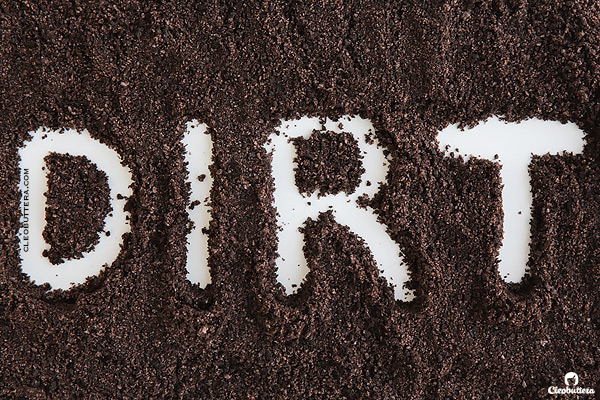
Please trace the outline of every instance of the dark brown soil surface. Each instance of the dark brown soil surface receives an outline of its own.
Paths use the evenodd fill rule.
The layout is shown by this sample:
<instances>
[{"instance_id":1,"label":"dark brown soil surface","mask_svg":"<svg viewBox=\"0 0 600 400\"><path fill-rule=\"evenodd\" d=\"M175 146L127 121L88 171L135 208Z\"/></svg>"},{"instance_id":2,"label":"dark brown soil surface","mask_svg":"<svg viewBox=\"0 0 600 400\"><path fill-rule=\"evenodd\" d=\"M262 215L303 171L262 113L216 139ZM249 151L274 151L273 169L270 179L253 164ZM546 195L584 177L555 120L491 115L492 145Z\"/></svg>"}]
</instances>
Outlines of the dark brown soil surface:
<instances>
[{"instance_id":1,"label":"dark brown soil surface","mask_svg":"<svg viewBox=\"0 0 600 400\"><path fill-rule=\"evenodd\" d=\"M221 4L193 1L61 1L0 2L0 320L0 397L10 399L133 399L162 398L203 399L467 399L546 398L548 385L562 386L565 372L577 372L581 386L600 388L600 183L599 177L600 11L597 2L460 1L236 2ZM386 182L372 203L394 239L401 244L411 269L417 299L409 304L397 303L360 239L325 214L305 227L307 258L312 271L297 295L287 298L275 279L276 229L269 156L262 147L280 119L306 115L333 117L354 113L371 119L392 160ZM119 153L134 176L134 192L128 203L132 229L117 260L99 276L66 293L31 284L20 270L18 235L20 210L18 150L31 131L39 127L84 129ZM496 257L502 235L499 169L492 162L445 159L435 143L436 133L451 123L469 125L495 114L514 122L532 117L575 122L588 134L583 156L537 157L531 165L533 212L530 275L520 284L508 285L498 276ZM214 144L210 262L212 282L204 291L185 280L185 237L190 227L182 135L187 121L195 118L209 125ZM67 251L71 252L91 242L83 239Z\"/></svg>"}]
</instances>

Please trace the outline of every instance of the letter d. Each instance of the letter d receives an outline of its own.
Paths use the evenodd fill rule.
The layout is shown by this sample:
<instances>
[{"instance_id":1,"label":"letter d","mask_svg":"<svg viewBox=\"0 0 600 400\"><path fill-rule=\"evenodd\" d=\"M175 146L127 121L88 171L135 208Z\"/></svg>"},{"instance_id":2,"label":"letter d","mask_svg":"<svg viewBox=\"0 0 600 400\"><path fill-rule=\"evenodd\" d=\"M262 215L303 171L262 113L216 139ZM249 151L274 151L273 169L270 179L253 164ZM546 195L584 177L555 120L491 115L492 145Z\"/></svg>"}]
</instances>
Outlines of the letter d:
<instances>
[{"instance_id":1,"label":"letter d","mask_svg":"<svg viewBox=\"0 0 600 400\"><path fill-rule=\"evenodd\" d=\"M107 264L111 264L119 254L122 241L122 235L131 229L124 208L126 197L131 195L130 185L132 181L130 170L122 165L119 155L113 150L91 137L87 129L81 132L66 130L61 132L40 128L31 134L33 138L19 151L21 172L20 190L22 194L21 200L22 224L25 210L28 214L28 238L24 235L22 230L20 236L20 251L22 262L22 271L29 276L34 283L39 284L49 283L53 289L68 289L74 285L83 283L86 279L99 273ZM105 219L104 229L110 232L110 236L101 235L100 239L93 250L84 254L80 259L70 259L59 265L53 265L47 258L42 256L43 251L49 248L42 235L45 224L45 192L47 188L46 174L44 170L44 158L50 153L60 153L75 156L85 156L107 175L112 211ZM29 176L28 181L23 178L25 170ZM24 196L28 190L28 201Z\"/></svg>"}]
</instances>

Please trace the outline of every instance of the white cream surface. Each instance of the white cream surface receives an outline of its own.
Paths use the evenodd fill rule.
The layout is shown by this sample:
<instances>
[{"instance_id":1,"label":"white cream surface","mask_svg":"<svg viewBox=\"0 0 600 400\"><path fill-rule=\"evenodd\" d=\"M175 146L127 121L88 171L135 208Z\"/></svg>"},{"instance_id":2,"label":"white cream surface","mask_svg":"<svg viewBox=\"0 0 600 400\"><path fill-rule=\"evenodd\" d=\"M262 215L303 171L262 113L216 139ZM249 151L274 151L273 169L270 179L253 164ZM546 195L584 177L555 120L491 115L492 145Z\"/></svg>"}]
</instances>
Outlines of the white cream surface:
<instances>
[{"instance_id":1,"label":"white cream surface","mask_svg":"<svg viewBox=\"0 0 600 400\"><path fill-rule=\"evenodd\" d=\"M449 156L453 153L454 157L462 156L466 162L471 157L482 158L501 164L502 200L504 216L503 225L504 234L501 248L499 250L499 274L508 282L519 282L525 276L529 255L532 197L529 172L528 168L533 155L542 155L546 154L559 155L565 152L580 154L585 146L584 132L572 123L565 124L555 121L547 121L532 119L517 123L507 123L493 117L471 129L463 131L452 125L440 131L437 137L440 150Z\"/></svg>"},{"instance_id":2,"label":"white cream surface","mask_svg":"<svg viewBox=\"0 0 600 400\"><path fill-rule=\"evenodd\" d=\"M396 299L410 301L414 296L412 292L404 288L404 284L409 280L409 274L398 244L389 236L386 226L379 222L373 209L361 207L356 203L360 196L372 197L379 189L380 183L385 181L389 163L383 152L383 148L379 147L372 123L368 120L353 116L346 116L337 121L327 119L323 126L317 118L303 118L296 120L282 121L279 130L270 136L266 149L272 153L272 171L275 185L274 202L277 211L278 235L278 250L279 256L276 261L278 280L285 287L287 295L294 293L302 283L309 270L303 251L303 236L299 229L309 218L316 219L320 213L331 210L336 221L349 227L351 231L363 239L373 255L374 259L388 283L393 285ZM365 171L358 187L353 194L341 193L319 197L317 192L309 195L300 193L295 183L294 173L296 150L290 138L309 138L313 130L351 133L358 143ZM370 143L365 136L371 133L374 141Z\"/></svg>"},{"instance_id":3,"label":"white cream surface","mask_svg":"<svg viewBox=\"0 0 600 400\"><path fill-rule=\"evenodd\" d=\"M36 284L49 283L52 289L68 289L75 285L83 283L87 278L96 275L107 265L111 264L117 257L121 249L122 235L130 231L128 214L124 209L126 198L131 195L132 176L128 168L124 167L118 154L107 146L92 138L87 130L80 131L68 130L60 132L40 127L36 132L30 132L32 138L19 150L21 177L19 188L22 194L21 205L20 252L22 270ZM45 193L47 189L47 181L44 158L51 153L68 154L74 156L85 156L107 175L110 192L110 203L112 210L104 220L104 232L110 232L110 237L100 233L100 240L93 249L77 259L68 259L58 265L54 265L41 253L50 247L41 236L45 226Z\"/></svg>"},{"instance_id":4,"label":"white cream surface","mask_svg":"<svg viewBox=\"0 0 600 400\"><path fill-rule=\"evenodd\" d=\"M187 123L187 128L184 134L183 143L186 147L185 158L187 164L188 176L187 181L191 187L190 202L200 202L192 207L188 207L188 214L193 223L193 227L187 238L187 256L186 261L187 279L204 289L211 281L210 271L208 265L209 252L208 247L208 235L201 231L208 228L211 219L210 192L212 185L212 179L209 168L212 156L212 141L206 125L194 120ZM204 175L203 181L197 178Z\"/></svg>"}]
</instances>

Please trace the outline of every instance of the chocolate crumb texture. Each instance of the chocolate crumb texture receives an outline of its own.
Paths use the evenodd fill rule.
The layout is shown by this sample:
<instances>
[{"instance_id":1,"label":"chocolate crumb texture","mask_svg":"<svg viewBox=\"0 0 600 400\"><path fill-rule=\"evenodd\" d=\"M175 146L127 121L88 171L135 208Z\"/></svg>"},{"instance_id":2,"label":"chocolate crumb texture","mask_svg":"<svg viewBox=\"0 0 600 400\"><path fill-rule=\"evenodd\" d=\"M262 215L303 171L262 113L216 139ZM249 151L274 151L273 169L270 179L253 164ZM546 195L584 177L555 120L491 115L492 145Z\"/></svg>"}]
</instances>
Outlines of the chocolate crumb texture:
<instances>
[{"instance_id":1,"label":"chocolate crumb texture","mask_svg":"<svg viewBox=\"0 0 600 400\"><path fill-rule=\"evenodd\" d=\"M106 174L84 157L75 157L64 154L52 153L44 158L47 169L47 181L48 189L46 193L46 223L43 233L44 240L50 244L50 249L44 251L43 256L47 257L54 264L61 264L65 259L79 258L86 252L91 251L100 239L99 233L103 233L104 221L107 215L111 210L108 184ZM106 237L111 234L106 232Z\"/></svg>"},{"instance_id":2,"label":"chocolate crumb texture","mask_svg":"<svg viewBox=\"0 0 600 400\"><path fill-rule=\"evenodd\" d=\"M297 155L295 162L295 182L300 192L309 195L315 192L320 196L342 192L349 194L353 193L359 185L364 169L361 162L362 157L356 140L350 133L337 133L329 131L323 132L314 131L308 139L300 138L293 139Z\"/></svg>"},{"instance_id":3,"label":"chocolate crumb texture","mask_svg":"<svg viewBox=\"0 0 600 400\"><path fill-rule=\"evenodd\" d=\"M600 186L598 161L600 130L600 6L594 2L508 0L471 2L361 1L245 2L59 0L0 2L0 374L0 399L526 399L547 398L549 386L563 387L566 372L578 373L578 387L600 389ZM133 176L132 194L127 200L131 232L125 235L119 257L98 276L64 293L33 284L21 273L19 253L19 147L40 127L83 129L119 154ZM314 216L304 225L304 250L310 271L297 293L288 297L277 280L277 230L270 159L264 145L281 121L303 116L338 119L347 114L370 119L389 160L388 173L377 194L366 200L404 253L416 298L410 303L397 302L363 239L335 221L335 212ZM469 127L496 114L510 122L536 118L574 122L587 133L584 154L535 157L530 166L533 200L529 273L521 283L508 285L498 274L496 257L503 236L500 167L494 161L447 159L437 147L436 134L451 123ZM85 159L51 154L47 159L49 181L46 238L52 248L46 255L56 262L82 254L97 243L108 208L106 177ZM186 236L193 226L188 216L190 197L182 140L187 122L207 123L213 143L209 235L211 283L204 290L186 280ZM296 182L300 191L326 193L353 191L362 167L350 136L321 132L299 143Z\"/></svg>"}]
</instances>

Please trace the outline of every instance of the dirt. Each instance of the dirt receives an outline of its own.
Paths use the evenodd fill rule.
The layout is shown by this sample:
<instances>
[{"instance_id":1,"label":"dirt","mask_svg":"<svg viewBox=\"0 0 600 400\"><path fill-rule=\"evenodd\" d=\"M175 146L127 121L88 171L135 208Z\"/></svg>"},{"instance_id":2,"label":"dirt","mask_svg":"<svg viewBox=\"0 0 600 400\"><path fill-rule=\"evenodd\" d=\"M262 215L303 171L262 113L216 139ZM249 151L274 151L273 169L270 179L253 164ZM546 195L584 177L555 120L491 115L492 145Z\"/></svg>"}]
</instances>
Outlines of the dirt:
<instances>
[{"instance_id":1,"label":"dirt","mask_svg":"<svg viewBox=\"0 0 600 400\"><path fill-rule=\"evenodd\" d=\"M293 140L297 155L294 161L295 183L301 193L310 195L316 192L321 196L343 192L350 194L354 193L361 181L361 177L364 171L361 160L362 156L356 140L350 133L337 133L329 131L322 132L314 131L307 140L301 137Z\"/></svg>"},{"instance_id":2,"label":"dirt","mask_svg":"<svg viewBox=\"0 0 600 400\"><path fill-rule=\"evenodd\" d=\"M600 389L600 295L600 185L599 181L600 11L597 3L512 0L487 2L255 2L210 4L187 0L168 2L65 1L0 3L0 234L0 397L10 399L82 398L281 399L385 399L546 398L549 385L563 386L566 372L577 372L580 386ZM270 160L263 146L281 119L304 115L335 118L349 113L371 119L391 158L387 180L371 204L407 257L416 296L412 303L397 302L361 240L325 214L305 225L306 253L311 271L297 295L286 297L275 276L276 228ZM34 285L20 271L18 235L20 211L18 149L32 131L39 127L84 129L119 153L134 176L133 194L128 201L132 231L125 237L120 256L99 276L65 293ZM495 114L514 122L533 117L574 122L588 134L584 155L535 158L530 170L534 200L529 276L518 284L506 284L498 275L496 258L502 235L499 167L490 161L444 159L435 140L437 132L453 122L469 126ZM208 124L213 141L212 219L209 230L211 284L203 290L185 280L185 238L190 228L182 138L186 122L194 119ZM92 243L88 236L68 243L59 255L68 256Z\"/></svg>"},{"instance_id":3,"label":"dirt","mask_svg":"<svg viewBox=\"0 0 600 400\"><path fill-rule=\"evenodd\" d=\"M85 157L76 157L65 154L53 153L45 157L45 163L47 170L48 189L46 193L46 225L43 232L43 239L50 245L50 249L44 251L43 255L49 259L53 264L61 264L66 259L81 258L85 252L91 251L98 242L101 234L111 234L104 230L104 220L111 210L109 194L110 191L106 175Z\"/></svg>"}]
</instances>

